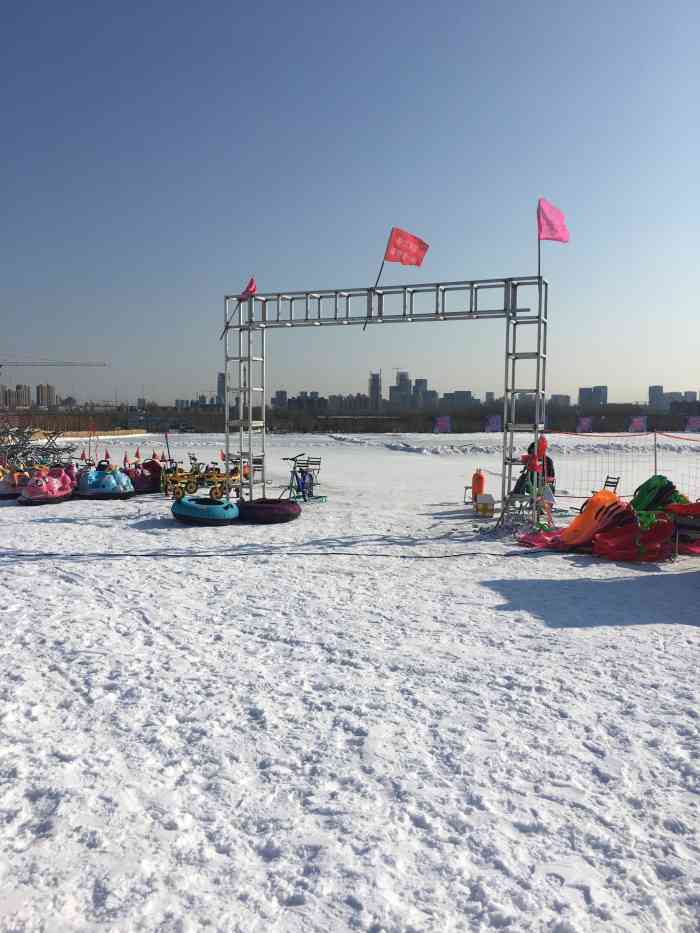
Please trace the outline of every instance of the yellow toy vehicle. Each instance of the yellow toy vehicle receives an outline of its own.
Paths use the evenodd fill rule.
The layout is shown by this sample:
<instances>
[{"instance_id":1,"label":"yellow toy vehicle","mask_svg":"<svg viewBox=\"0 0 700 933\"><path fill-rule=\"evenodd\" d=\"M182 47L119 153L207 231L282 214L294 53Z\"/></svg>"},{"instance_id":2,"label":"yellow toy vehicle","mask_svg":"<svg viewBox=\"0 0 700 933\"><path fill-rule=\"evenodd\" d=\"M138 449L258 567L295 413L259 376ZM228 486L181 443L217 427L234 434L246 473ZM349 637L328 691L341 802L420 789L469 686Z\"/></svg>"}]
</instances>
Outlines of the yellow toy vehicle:
<instances>
[{"instance_id":1,"label":"yellow toy vehicle","mask_svg":"<svg viewBox=\"0 0 700 933\"><path fill-rule=\"evenodd\" d=\"M200 483L200 472L196 469L185 470L179 462L171 461L169 465L164 468L162 472L162 489L166 496L172 496L176 498L180 498L187 493L191 495L196 493Z\"/></svg>"}]
</instances>

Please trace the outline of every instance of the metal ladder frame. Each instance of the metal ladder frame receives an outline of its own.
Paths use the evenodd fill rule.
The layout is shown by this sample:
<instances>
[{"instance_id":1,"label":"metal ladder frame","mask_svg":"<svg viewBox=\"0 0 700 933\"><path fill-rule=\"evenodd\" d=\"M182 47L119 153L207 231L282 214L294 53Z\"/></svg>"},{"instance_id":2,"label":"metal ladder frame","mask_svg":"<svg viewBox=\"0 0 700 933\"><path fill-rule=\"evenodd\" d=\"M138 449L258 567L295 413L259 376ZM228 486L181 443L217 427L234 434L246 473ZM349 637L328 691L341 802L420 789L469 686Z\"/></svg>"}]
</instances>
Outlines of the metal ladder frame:
<instances>
[{"instance_id":1,"label":"metal ladder frame","mask_svg":"<svg viewBox=\"0 0 700 933\"><path fill-rule=\"evenodd\" d=\"M510 293L507 297L503 429L502 493L500 524L504 523L512 509L513 504L510 494L513 487L513 466L522 466L520 458L516 454L515 434L531 431L536 448L540 435L545 431L546 413L546 383L548 308L548 283L542 277L538 277L538 302L536 314L518 309L517 300L518 283L510 282ZM517 364L523 360L535 364L534 385L518 386L519 368ZM520 393L526 394L529 405L533 406L534 422L518 422L518 397ZM522 327L535 329L535 341L529 341L528 349L521 349L525 334L519 334ZM534 524L537 520L536 494L530 497L529 518Z\"/></svg>"},{"instance_id":2,"label":"metal ladder frame","mask_svg":"<svg viewBox=\"0 0 700 933\"><path fill-rule=\"evenodd\" d=\"M266 473L265 450L266 429L265 368L266 331L255 324L253 298L242 302L228 297L225 301L224 329L225 351L225 470L227 474L234 464L238 465L239 481L236 487L226 484L226 496L230 496L231 488L237 488L241 499L254 500L256 487L261 487L263 498L266 493ZM237 429L238 449L234 458L231 453L231 433ZM248 478L244 478L244 467L247 461L249 471ZM233 392L237 393L234 404L232 398Z\"/></svg>"}]
</instances>

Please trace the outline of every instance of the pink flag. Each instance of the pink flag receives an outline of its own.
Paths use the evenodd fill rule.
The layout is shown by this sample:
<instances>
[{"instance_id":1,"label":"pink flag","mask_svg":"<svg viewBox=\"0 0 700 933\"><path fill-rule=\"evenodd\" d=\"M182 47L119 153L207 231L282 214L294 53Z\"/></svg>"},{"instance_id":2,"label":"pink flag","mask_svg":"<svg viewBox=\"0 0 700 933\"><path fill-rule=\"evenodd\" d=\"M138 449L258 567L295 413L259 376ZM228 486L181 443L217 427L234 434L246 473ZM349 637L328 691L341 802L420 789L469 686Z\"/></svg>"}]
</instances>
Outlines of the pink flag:
<instances>
[{"instance_id":1,"label":"pink flag","mask_svg":"<svg viewBox=\"0 0 700 933\"><path fill-rule=\"evenodd\" d=\"M151 459L154 461L158 461L159 459L157 452L154 450L153 450Z\"/></svg>"},{"instance_id":2,"label":"pink flag","mask_svg":"<svg viewBox=\"0 0 700 933\"><path fill-rule=\"evenodd\" d=\"M82 461L86 461L87 457L84 447L80 456L80 460Z\"/></svg>"},{"instance_id":3,"label":"pink flag","mask_svg":"<svg viewBox=\"0 0 700 933\"><path fill-rule=\"evenodd\" d=\"M429 248L429 244L417 237L399 228L394 227L391 231L384 256L384 261L397 262L406 265L420 266Z\"/></svg>"},{"instance_id":4,"label":"pink flag","mask_svg":"<svg viewBox=\"0 0 700 933\"><path fill-rule=\"evenodd\" d=\"M141 457L140 452L140 447L137 446L137 448L135 452L135 459L136 461L140 461Z\"/></svg>"},{"instance_id":5,"label":"pink flag","mask_svg":"<svg viewBox=\"0 0 700 933\"><path fill-rule=\"evenodd\" d=\"M255 277L251 277L248 282L243 292L239 295L239 300L243 301L251 297L256 294L257 287Z\"/></svg>"},{"instance_id":6,"label":"pink flag","mask_svg":"<svg viewBox=\"0 0 700 933\"><path fill-rule=\"evenodd\" d=\"M110 460L110 455L108 450L106 448L105 451L104 459L109 462Z\"/></svg>"},{"instance_id":7,"label":"pink flag","mask_svg":"<svg viewBox=\"0 0 700 933\"><path fill-rule=\"evenodd\" d=\"M123 467L127 467L129 463L128 452L125 451L123 461Z\"/></svg>"},{"instance_id":8,"label":"pink flag","mask_svg":"<svg viewBox=\"0 0 700 933\"><path fill-rule=\"evenodd\" d=\"M563 242L569 242L569 233L565 221L563 213L556 207L543 198L538 200L537 213L538 232L539 240L549 240Z\"/></svg>"}]
</instances>

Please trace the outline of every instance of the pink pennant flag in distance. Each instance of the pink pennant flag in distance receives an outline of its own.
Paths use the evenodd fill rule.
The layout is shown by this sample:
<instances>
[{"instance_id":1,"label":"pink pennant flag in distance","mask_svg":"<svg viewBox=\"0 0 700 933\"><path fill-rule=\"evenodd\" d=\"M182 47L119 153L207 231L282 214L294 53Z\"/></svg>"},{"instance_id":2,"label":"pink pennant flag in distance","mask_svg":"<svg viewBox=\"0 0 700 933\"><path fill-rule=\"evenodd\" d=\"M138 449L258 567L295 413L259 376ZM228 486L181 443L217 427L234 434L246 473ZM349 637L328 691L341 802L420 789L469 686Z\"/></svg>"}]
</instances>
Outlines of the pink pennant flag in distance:
<instances>
[{"instance_id":1,"label":"pink pennant flag in distance","mask_svg":"<svg viewBox=\"0 0 700 933\"><path fill-rule=\"evenodd\" d=\"M123 461L123 467L127 467L129 463L128 453L129 452L125 451Z\"/></svg>"},{"instance_id":2,"label":"pink pennant flag in distance","mask_svg":"<svg viewBox=\"0 0 700 933\"><path fill-rule=\"evenodd\" d=\"M82 461L86 461L87 459L86 450L83 448L82 452L80 456L80 460Z\"/></svg>"},{"instance_id":3,"label":"pink pennant flag in distance","mask_svg":"<svg viewBox=\"0 0 700 933\"><path fill-rule=\"evenodd\" d=\"M104 458L106 461L110 461L110 455L108 449L105 449L105 453Z\"/></svg>"},{"instance_id":4,"label":"pink pennant flag in distance","mask_svg":"<svg viewBox=\"0 0 700 933\"><path fill-rule=\"evenodd\" d=\"M564 243L569 242L569 233L565 220L563 212L544 198L540 198L538 202L537 211L538 234L539 240L548 240L562 242Z\"/></svg>"},{"instance_id":5,"label":"pink pennant flag in distance","mask_svg":"<svg viewBox=\"0 0 700 933\"><path fill-rule=\"evenodd\" d=\"M135 460L140 461L141 457L140 451L140 447L138 445L135 452Z\"/></svg>"},{"instance_id":6,"label":"pink pennant flag in distance","mask_svg":"<svg viewBox=\"0 0 700 933\"><path fill-rule=\"evenodd\" d=\"M399 228L393 227L390 233L384 257L384 261L398 262L404 265L411 265L420 266L429 248L429 244L418 237Z\"/></svg>"},{"instance_id":7,"label":"pink pennant flag in distance","mask_svg":"<svg viewBox=\"0 0 700 933\"><path fill-rule=\"evenodd\" d=\"M243 301L251 297L256 294L257 289L255 277L253 275L249 280L243 292L239 296L239 300Z\"/></svg>"},{"instance_id":8,"label":"pink pennant flag in distance","mask_svg":"<svg viewBox=\"0 0 700 933\"><path fill-rule=\"evenodd\" d=\"M159 459L157 452L154 450L153 450L151 458L154 461L158 461Z\"/></svg>"}]
</instances>

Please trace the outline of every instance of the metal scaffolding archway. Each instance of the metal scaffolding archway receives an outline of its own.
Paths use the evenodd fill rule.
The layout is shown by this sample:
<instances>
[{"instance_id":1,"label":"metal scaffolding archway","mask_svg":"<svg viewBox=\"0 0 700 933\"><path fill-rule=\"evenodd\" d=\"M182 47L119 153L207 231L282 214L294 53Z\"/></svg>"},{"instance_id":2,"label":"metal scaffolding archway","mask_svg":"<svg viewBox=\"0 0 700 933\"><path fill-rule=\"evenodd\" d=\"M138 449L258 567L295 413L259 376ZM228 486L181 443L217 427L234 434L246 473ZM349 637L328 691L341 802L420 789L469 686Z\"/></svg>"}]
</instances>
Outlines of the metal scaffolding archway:
<instances>
[{"instance_id":1,"label":"metal scaffolding archway","mask_svg":"<svg viewBox=\"0 0 700 933\"><path fill-rule=\"evenodd\" d=\"M548 315L548 282L538 275L490 279L395 286L255 294L241 301L236 295L224 296L226 464L239 464L240 496L253 499L258 487L264 496L267 483L265 453L266 419L266 332L291 328L496 319L505 319L505 339L501 500L504 504L513 486L513 466L521 466L520 458L515 456L515 433L530 432L535 443L544 430ZM530 420L518 421L518 413L526 404ZM231 447L232 436L237 436L235 455Z\"/></svg>"}]
</instances>

